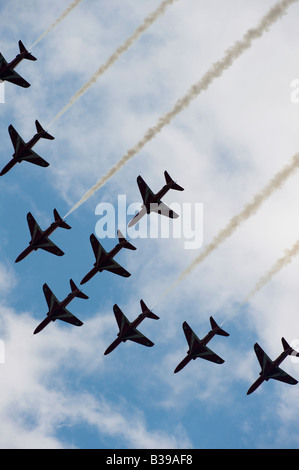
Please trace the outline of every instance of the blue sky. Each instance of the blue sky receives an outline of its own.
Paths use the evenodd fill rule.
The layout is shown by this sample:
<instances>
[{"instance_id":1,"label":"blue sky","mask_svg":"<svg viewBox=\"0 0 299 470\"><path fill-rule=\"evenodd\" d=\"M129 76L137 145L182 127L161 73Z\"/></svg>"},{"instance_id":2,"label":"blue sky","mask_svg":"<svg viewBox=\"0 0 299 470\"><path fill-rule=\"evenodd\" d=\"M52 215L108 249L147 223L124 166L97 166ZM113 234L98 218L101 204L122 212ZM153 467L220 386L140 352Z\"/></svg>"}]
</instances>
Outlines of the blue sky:
<instances>
[{"instance_id":1,"label":"blue sky","mask_svg":"<svg viewBox=\"0 0 299 470\"><path fill-rule=\"evenodd\" d=\"M5 363L0 364L0 448L298 448L298 388L269 380L250 396L245 395L260 370L252 347L257 340L273 359L280 355L282 335L291 343L299 337L298 314L298 258L294 260L246 304L236 310L256 283L298 238L299 221L297 215L298 186L296 173L263 205L261 209L164 298L163 294L201 250L185 249L185 239L137 238L132 241L137 251L122 250L115 259L132 274L128 280L106 272L98 274L82 287L90 300L75 299L68 308L85 323L79 328L56 321L36 336L32 333L48 311L41 287L46 282L60 300L68 295L70 277L78 284L95 262L89 240L100 217L95 212L99 202L117 204L119 194L127 196L127 205L141 201L135 177L141 174L155 192L164 184L164 169L186 190L169 192L164 203L201 203L203 207L203 248L298 151L299 105L291 101L292 81L299 78L297 4L202 94L169 124L102 188L67 218L71 231L57 230L50 238L66 253L61 259L39 250L16 265L14 261L30 240L25 214L30 210L43 229L52 222L54 207L63 217L82 195L126 153L218 58L274 5L274 0L228 1L177 0L103 76L49 129L55 141L39 141L34 150L51 164L47 169L23 163L1 177L0 232L0 334L5 346ZM23 61L16 70L32 84L28 90L5 84L5 103L0 104L1 169L13 154L7 129L11 123L27 142L35 132L35 118L45 127L77 91L160 2L156 0L83 0L59 25L32 49L36 62ZM13 0L0 3L2 26L0 33L1 52L8 61L15 57L19 38L29 48L70 3L66 1ZM188 349L181 325L186 320L200 338L208 332L210 315L230 333L230 338L215 337L208 346L226 360L221 366L197 359L176 375L173 371ZM138 328L156 344L151 349L126 341L106 357L103 353L119 331L112 310L116 302L131 321L140 313L140 298L161 318L157 321L145 320ZM299 365L287 358L282 368L299 380ZM108 251L117 240L106 238L100 241Z\"/></svg>"}]
</instances>

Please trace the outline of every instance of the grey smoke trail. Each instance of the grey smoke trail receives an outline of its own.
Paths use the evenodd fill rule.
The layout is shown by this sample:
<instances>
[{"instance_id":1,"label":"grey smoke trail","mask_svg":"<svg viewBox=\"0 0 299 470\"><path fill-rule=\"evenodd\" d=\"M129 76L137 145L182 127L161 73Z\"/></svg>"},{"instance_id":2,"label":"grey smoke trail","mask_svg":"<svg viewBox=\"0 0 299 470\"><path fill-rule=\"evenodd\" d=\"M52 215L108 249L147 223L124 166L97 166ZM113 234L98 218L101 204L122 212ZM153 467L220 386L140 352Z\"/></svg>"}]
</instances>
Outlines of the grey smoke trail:
<instances>
[{"instance_id":1,"label":"grey smoke trail","mask_svg":"<svg viewBox=\"0 0 299 470\"><path fill-rule=\"evenodd\" d=\"M39 36L37 40L34 42L30 48L31 49L37 44L53 30L78 4L83 0L74 0L69 6L55 21L43 34Z\"/></svg>"},{"instance_id":2,"label":"grey smoke trail","mask_svg":"<svg viewBox=\"0 0 299 470\"><path fill-rule=\"evenodd\" d=\"M61 110L54 118L48 126L49 127L58 119L97 81L99 77L105 73L120 57L123 53L127 51L131 46L140 36L144 32L165 12L166 8L178 0L163 0L157 9L146 17L143 22L127 40L115 50L115 51L108 59L92 76L85 85L83 85L65 106Z\"/></svg>"},{"instance_id":3,"label":"grey smoke trail","mask_svg":"<svg viewBox=\"0 0 299 470\"><path fill-rule=\"evenodd\" d=\"M253 41L261 37L270 27L274 23L284 15L288 7L298 0L284 0L279 2L273 7L269 11L260 21L257 27L249 29L244 35L242 39L238 41L230 48L226 52L221 60L214 63L198 82L194 84L184 96L176 102L172 110L160 118L155 126L147 130L142 139L132 148L109 170L107 174L102 177L71 209L65 217L75 210L98 190L132 158L152 139L167 125L172 121L172 119L191 103L202 91L206 90L213 81L222 75L225 70L229 68L238 57L244 52L251 47Z\"/></svg>"},{"instance_id":4,"label":"grey smoke trail","mask_svg":"<svg viewBox=\"0 0 299 470\"><path fill-rule=\"evenodd\" d=\"M295 173L299 168L299 153L293 156L290 163L281 169L260 192L255 195L250 203L246 204L242 211L231 219L224 229L221 230L214 238L201 252L194 260L180 275L177 279L161 297L159 300L161 300L167 295L183 280L192 273L195 268L202 262L227 239L233 234L240 225L256 213L257 211L268 198L285 183L287 179Z\"/></svg>"}]
</instances>

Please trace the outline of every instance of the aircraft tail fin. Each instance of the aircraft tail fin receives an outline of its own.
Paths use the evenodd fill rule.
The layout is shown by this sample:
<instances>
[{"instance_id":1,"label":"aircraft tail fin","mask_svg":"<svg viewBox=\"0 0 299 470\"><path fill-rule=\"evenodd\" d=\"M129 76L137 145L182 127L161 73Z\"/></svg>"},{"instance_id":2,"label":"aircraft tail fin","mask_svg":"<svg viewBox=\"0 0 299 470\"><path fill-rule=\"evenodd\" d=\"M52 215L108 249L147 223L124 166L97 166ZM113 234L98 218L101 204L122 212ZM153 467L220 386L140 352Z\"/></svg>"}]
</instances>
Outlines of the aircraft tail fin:
<instances>
[{"instance_id":1,"label":"aircraft tail fin","mask_svg":"<svg viewBox=\"0 0 299 470\"><path fill-rule=\"evenodd\" d=\"M50 140L54 140L54 137L44 130L42 126L41 125L38 120L35 121L37 132L40 133L42 132L43 133L42 138L48 139Z\"/></svg>"},{"instance_id":2,"label":"aircraft tail fin","mask_svg":"<svg viewBox=\"0 0 299 470\"><path fill-rule=\"evenodd\" d=\"M72 279L70 279L70 284L72 292L76 292L76 297L78 297L83 299L87 299L90 298L78 289L78 288Z\"/></svg>"},{"instance_id":3,"label":"aircraft tail fin","mask_svg":"<svg viewBox=\"0 0 299 470\"><path fill-rule=\"evenodd\" d=\"M142 311L142 313L146 314L147 319L148 318L155 319L159 319L159 317L151 311L148 308L142 299L141 298L140 303Z\"/></svg>"},{"instance_id":4,"label":"aircraft tail fin","mask_svg":"<svg viewBox=\"0 0 299 470\"><path fill-rule=\"evenodd\" d=\"M284 339L286 338L281 338L282 343L284 351L288 350L289 348L290 352L290 354L293 350L286 340Z\"/></svg>"},{"instance_id":5,"label":"aircraft tail fin","mask_svg":"<svg viewBox=\"0 0 299 470\"><path fill-rule=\"evenodd\" d=\"M290 355L294 356L299 357L299 352L293 349L288 343L285 339L285 338L282 337L281 339L284 351L289 350L289 355Z\"/></svg>"},{"instance_id":6,"label":"aircraft tail fin","mask_svg":"<svg viewBox=\"0 0 299 470\"><path fill-rule=\"evenodd\" d=\"M63 220L56 209L54 209L54 216L55 222L59 222L59 227L66 229L71 229L71 227L65 222Z\"/></svg>"},{"instance_id":7,"label":"aircraft tail fin","mask_svg":"<svg viewBox=\"0 0 299 470\"><path fill-rule=\"evenodd\" d=\"M136 247L135 247L127 241L123 235L119 229L117 232L119 242L123 244L123 247L132 250L136 250Z\"/></svg>"},{"instance_id":8,"label":"aircraft tail fin","mask_svg":"<svg viewBox=\"0 0 299 470\"><path fill-rule=\"evenodd\" d=\"M38 60L30 53L29 53L22 42L23 41L19 41L19 47L20 53L22 53L26 52L25 58L28 60L34 61Z\"/></svg>"},{"instance_id":9,"label":"aircraft tail fin","mask_svg":"<svg viewBox=\"0 0 299 470\"><path fill-rule=\"evenodd\" d=\"M229 336L229 333L228 333L221 328L219 326L213 318L211 315L210 320L210 321L212 329L217 329L216 334L223 336Z\"/></svg>"},{"instance_id":10,"label":"aircraft tail fin","mask_svg":"<svg viewBox=\"0 0 299 470\"><path fill-rule=\"evenodd\" d=\"M164 173L165 179L167 184L171 183L171 189L177 190L179 191L183 191L184 189L176 183L174 182L166 170Z\"/></svg>"}]
</instances>

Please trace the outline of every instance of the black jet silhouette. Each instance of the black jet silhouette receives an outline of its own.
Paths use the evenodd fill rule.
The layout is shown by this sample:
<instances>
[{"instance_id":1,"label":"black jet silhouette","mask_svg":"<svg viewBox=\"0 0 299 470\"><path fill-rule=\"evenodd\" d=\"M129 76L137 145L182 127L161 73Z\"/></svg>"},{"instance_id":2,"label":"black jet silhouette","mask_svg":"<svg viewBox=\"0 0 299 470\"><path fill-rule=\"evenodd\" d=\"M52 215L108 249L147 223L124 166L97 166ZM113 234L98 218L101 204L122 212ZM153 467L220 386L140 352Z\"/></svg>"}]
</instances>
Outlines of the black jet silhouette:
<instances>
[{"instance_id":1,"label":"black jet silhouette","mask_svg":"<svg viewBox=\"0 0 299 470\"><path fill-rule=\"evenodd\" d=\"M61 257L65 253L53 243L48 237L59 227L66 229L71 229L71 227L61 218L56 209L54 209L54 217L55 221L43 232L30 212L27 215L27 219L30 232L31 236L31 240L28 247L19 255L15 261L16 263L20 261L30 254L33 250L34 251L41 249Z\"/></svg>"},{"instance_id":2,"label":"black jet silhouette","mask_svg":"<svg viewBox=\"0 0 299 470\"><path fill-rule=\"evenodd\" d=\"M30 53L29 53L21 41L19 41L19 47L20 53L12 61L8 63L0 52L0 80L7 81L19 86L26 88L30 87L30 84L25 80L14 70L17 65L24 59L34 61L38 60Z\"/></svg>"},{"instance_id":3,"label":"black jet silhouette","mask_svg":"<svg viewBox=\"0 0 299 470\"><path fill-rule=\"evenodd\" d=\"M133 218L129 223L128 228L134 225L146 214L150 214L150 212L155 212L173 219L179 217L176 213L164 204L160 199L171 189L182 191L185 189L183 188L173 181L169 174L165 170L164 174L166 182L166 186L165 184L158 193L154 194L148 186L140 175L137 178L137 183L143 200L143 204L141 209Z\"/></svg>"},{"instance_id":4,"label":"black jet silhouette","mask_svg":"<svg viewBox=\"0 0 299 470\"><path fill-rule=\"evenodd\" d=\"M107 355L113 350L122 342L129 340L141 344L145 346L150 347L154 345L154 343L137 330L137 326L146 318L159 319L159 317L149 310L142 299L140 302L142 313L132 322L129 321L119 307L115 303L113 309L115 316L119 329L118 338L114 340L112 344L107 348L104 354Z\"/></svg>"}]
</instances>

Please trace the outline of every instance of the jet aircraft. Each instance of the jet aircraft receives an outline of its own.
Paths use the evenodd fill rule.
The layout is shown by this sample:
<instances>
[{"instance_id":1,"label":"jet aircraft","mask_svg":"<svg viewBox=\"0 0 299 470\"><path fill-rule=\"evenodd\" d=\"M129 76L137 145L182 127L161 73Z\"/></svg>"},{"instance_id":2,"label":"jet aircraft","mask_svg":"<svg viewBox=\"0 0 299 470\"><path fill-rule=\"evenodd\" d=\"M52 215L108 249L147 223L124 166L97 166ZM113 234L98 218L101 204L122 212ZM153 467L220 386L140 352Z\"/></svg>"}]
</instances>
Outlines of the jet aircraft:
<instances>
[{"instance_id":1,"label":"jet aircraft","mask_svg":"<svg viewBox=\"0 0 299 470\"><path fill-rule=\"evenodd\" d=\"M31 240L28 247L19 255L15 261L16 263L20 261L30 254L32 251L36 251L40 248L44 250L54 254L61 257L65 253L53 243L48 237L59 227L66 229L71 229L71 227L61 218L56 209L54 209L54 222L43 232L30 212L27 215L27 219L30 232L31 236Z\"/></svg>"},{"instance_id":2,"label":"jet aircraft","mask_svg":"<svg viewBox=\"0 0 299 470\"><path fill-rule=\"evenodd\" d=\"M121 276L125 277L129 277L131 274L118 264L113 258L122 248L126 248L132 250L137 249L125 239L119 229L117 232L119 242L111 251L107 253L93 233L89 238L93 249L96 260L94 264L94 268L81 280L81 285L85 283L93 277L97 272L101 272L104 270L106 270Z\"/></svg>"},{"instance_id":3,"label":"jet aircraft","mask_svg":"<svg viewBox=\"0 0 299 470\"><path fill-rule=\"evenodd\" d=\"M35 122L37 133L26 144L12 125L10 125L8 129L10 136L14 149L14 153L11 160L3 169L0 174L0 176L5 174L18 163L25 161L35 164L39 166L46 167L50 164L47 162L32 150L32 147L42 138L52 140L55 138L44 130L37 119Z\"/></svg>"},{"instance_id":4,"label":"jet aircraft","mask_svg":"<svg viewBox=\"0 0 299 470\"><path fill-rule=\"evenodd\" d=\"M63 301L59 302L47 284L43 284L43 289L46 300L49 310L45 319L38 325L33 334L37 334L39 332L52 321L54 322L57 318L58 319L77 326L81 326L84 324L70 312L65 308L76 296L83 299L88 299L88 296L81 292L75 284L71 278L70 282L71 292Z\"/></svg>"},{"instance_id":5,"label":"jet aircraft","mask_svg":"<svg viewBox=\"0 0 299 470\"><path fill-rule=\"evenodd\" d=\"M182 325L185 336L189 346L189 350L187 351L187 355L178 365L174 371L174 374L178 372L189 363L191 359L195 359L198 357L220 364L224 363L224 360L209 349L206 345L215 335L228 336L230 335L222 329L217 324L214 319L210 316L210 321L212 329L210 331L201 341L190 327L186 321Z\"/></svg>"},{"instance_id":6,"label":"jet aircraft","mask_svg":"<svg viewBox=\"0 0 299 470\"><path fill-rule=\"evenodd\" d=\"M288 355L293 355L298 357L299 353L294 350L287 342L284 338L281 338L282 343L283 347L283 351L273 362L258 344L259 343L255 343L254 348L256 355L261 367L260 377L253 383L247 392L247 395L252 393L254 391L265 381L267 381L272 378L273 379L293 385L297 384L298 381L278 367L284 360Z\"/></svg>"},{"instance_id":7,"label":"jet aircraft","mask_svg":"<svg viewBox=\"0 0 299 470\"><path fill-rule=\"evenodd\" d=\"M22 87L27 88L31 85L25 80L14 70L17 65L24 59L35 61L37 60L32 54L27 51L25 47L21 41L19 41L19 48L20 52L9 64L0 52L0 80L7 81Z\"/></svg>"},{"instance_id":8,"label":"jet aircraft","mask_svg":"<svg viewBox=\"0 0 299 470\"><path fill-rule=\"evenodd\" d=\"M142 345L150 347L154 345L154 343L137 330L137 326L146 318L159 319L159 317L148 309L143 300L140 300L141 310L142 308L142 313L132 322L129 321L117 305L116 303L113 308L113 309L116 320L118 324L119 330L118 336L106 350L104 356L108 354L113 350L122 342L129 340L133 341Z\"/></svg>"},{"instance_id":9,"label":"jet aircraft","mask_svg":"<svg viewBox=\"0 0 299 470\"><path fill-rule=\"evenodd\" d=\"M150 214L150 212L155 212L173 219L179 217L176 213L164 204L160 199L171 189L182 191L185 189L175 183L167 172L168 171L164 171L166 183L161 189L158 193L154 194L148 186L140 175L137 178L137 182L143 200L143 204L141 209L133 218L128 225L130 227L134 225L146 214Z\"/></svg>"}]
</instances>

